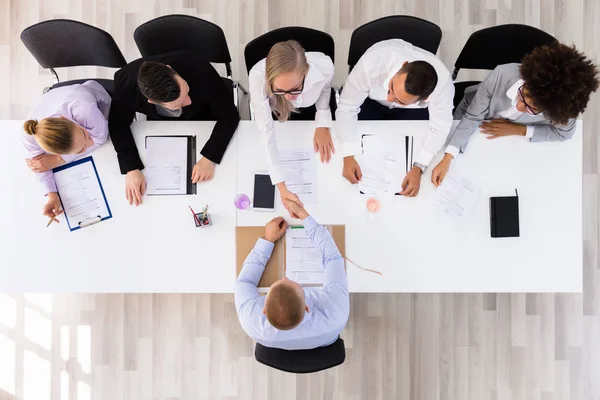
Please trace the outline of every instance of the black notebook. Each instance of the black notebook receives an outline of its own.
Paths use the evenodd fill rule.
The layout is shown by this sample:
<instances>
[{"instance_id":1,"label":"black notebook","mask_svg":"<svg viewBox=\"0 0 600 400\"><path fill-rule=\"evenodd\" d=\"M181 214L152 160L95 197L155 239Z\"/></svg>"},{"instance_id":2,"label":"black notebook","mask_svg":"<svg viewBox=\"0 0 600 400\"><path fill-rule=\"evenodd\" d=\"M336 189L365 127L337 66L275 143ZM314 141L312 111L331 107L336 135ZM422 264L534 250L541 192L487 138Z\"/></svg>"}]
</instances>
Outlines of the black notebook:
<instances>
[{"instance_id":1,"label":"black notebook","mask_svg":"<svg viewBox=\"0 0 600 400\"><path fill-rule=\"evenodd\" d=\"M518 196L510 196L506 197L490 197L490 213L491 237L497 238L502 237L520 237Z\"/></svg>"}]
</instances>

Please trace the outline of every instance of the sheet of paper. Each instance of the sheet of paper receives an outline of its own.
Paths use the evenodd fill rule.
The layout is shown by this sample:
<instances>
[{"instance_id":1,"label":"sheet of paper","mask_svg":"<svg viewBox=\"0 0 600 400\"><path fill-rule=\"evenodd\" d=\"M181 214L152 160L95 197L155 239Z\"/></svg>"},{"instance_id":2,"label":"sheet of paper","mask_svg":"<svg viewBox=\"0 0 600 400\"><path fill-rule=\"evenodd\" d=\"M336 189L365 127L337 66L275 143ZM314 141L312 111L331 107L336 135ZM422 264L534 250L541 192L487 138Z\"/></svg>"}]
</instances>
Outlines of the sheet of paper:
<instances>
[{"instance_id":1,"label":"sheet of paper","mask_svg":"<svg viewBox=\"0 0 600 400\"><path fill-rule=\"evenodd\" d=\"M280 166L285 178L286 185L289 190L299 196L300 200L305 204L315 204L318 202L317 189L316 159L314 150L310 148L302 149L280 149L279 154Z\"/></svg>"},{"instance_id":2,"label":"sheet of paper","mask_svg":"<svg viewBox=\"0 0 600 400\"><path fill-rule=\"evenodd\" d=\"M54 173L54 177L57 188L70 228L74 228L85 223L98 218L102 219L110 215L107 203L103 196L101 187L95 171L92 162L88 161Z\"/></svg>"},{"instance_id":3,"label":"sheet of paper","mask_svg":"<svg viewBox=\"0 0 600 400\"><path fill-rule=\"evenodd\" d=\"M323 285L323 274L322 255L319 249L313 243L303 227L289 227L286 232L285 240L286 242L286 277L302 285Z\"/></svg>"},{"instance_id":4,"label":"sheet of paper","mask_svg":"<svg viewBox=\"0 0 600 400\"><path fill-rule=\"evenodd\" d=\"M455 170L450 170L444 179L441 186L436 191L436 205L437 211L453 219L463 219L470 216L473 212L482 191L480 185L467 176Z\"/></svg>"},{"instance_id":5,"label":"sheet of paper","mask_svg":"<svg viewBox=\"0 0 600 400\"><path fill-rule=\"evenodd\" d=\"M147 181L147 194L152 195L175 195L187 193L187 161L188 137L150 137L146 137L146 162L145 173Z\"/></svg>"},{"instance_id":6,"label":"sheet of paper","mask_svg":"<svg viewBox=\"0 0 600 400\"><path fill-rule=\"evenodd\" d=\"M406 141L404 136L399 136L395 138L383 135L369 135L362 138L362 154L359 162L362 173L362 178L359 184L359 190L367 195L382 196L393 196L396 192L400 191L400 185L406 173Z\"/></svg>"}]
</instances>

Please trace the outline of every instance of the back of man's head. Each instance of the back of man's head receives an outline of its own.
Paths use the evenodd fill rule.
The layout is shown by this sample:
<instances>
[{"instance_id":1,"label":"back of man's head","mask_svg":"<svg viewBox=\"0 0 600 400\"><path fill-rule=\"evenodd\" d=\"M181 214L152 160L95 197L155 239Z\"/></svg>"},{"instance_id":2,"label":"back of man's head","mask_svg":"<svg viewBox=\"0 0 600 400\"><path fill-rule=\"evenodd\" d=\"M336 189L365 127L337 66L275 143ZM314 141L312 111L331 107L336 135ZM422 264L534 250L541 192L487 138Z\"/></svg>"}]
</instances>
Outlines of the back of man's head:
<instances>
[{"instance_id":1,"label":"back of man's head","mask_svg":"<svg viewBox=\"0 0 600 400\"><path fill-rule=\"evenodd\" d=\"M405 86L405 90L409 95L418 96L421 101L428 98L435 89L438 81L437 73L432 65L425 61L412 61L414 62L407 63L399 70L398 74L406 73Z\"/></svg>"},{"instance_id":2,"label":"back of man's head","mask_svg":"<svg viewBox=\"0 0 600 400\"><path fill-rule=\"evenodd\" d=\"M280 280L273 284L269 290L265 303L264 311L268 321L274 327L279 330L290 330L298 326L303 320L306 308L303 290L297 283L287 280Z\"/></svg>"},{"instance_id":3,"label":"back of man's head","mask_svg":"<svg viewBox=\"0 0 600 400\"><path fill-rule=\"evenodd\" d=\"M154 102L163 103L171 102L179 98L180 94L180 88L175 78L177 75L173 69L163 63L152 61L144 61L139 69L137 80L140 91L146 98Z\"/></svg>"}]
</instances>

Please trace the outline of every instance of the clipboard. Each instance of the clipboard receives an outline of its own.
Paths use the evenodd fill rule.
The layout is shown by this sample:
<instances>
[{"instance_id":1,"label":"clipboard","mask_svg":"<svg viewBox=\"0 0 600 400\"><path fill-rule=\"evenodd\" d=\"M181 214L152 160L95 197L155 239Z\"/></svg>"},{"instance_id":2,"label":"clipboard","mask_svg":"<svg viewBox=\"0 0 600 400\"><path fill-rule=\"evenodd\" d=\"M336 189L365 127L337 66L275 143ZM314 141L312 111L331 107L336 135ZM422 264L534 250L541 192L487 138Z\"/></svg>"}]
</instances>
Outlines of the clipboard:
<instances>
[{"instance_id":1,"label":"clipboard","mask_svg":"<svg viewBox=\"0 0 600 400\"><path fill-rule=\"evenodd\" d=\"M106 196L93 159L91 155L84 158L56 168L52 170L55 175L55 179L56 181L57 174L61 172L81 165L85 163L90 163L100 191L102 198L98 197L98 200L100 200L106 208L106 215L100 215L80 221L73 221L69 217L67 208L65 206L65 202L57 184L57 193L63 209L66 221L71 232L97 223L112 218L112 213L109 205L107 201Z\"/></svg>"},{"instance_id":2,"label":"clipboard","mask_svg":"<svg viewBox=\"0 0 600 400\"><path fill-rule=\"evenodd\" d=\"M148 149L148 138L187 138L186 165L186 195L197 194L197 184L191 182L193 168L196 163L196 135L147 135L144 140L144 148ZM166 195L168 193L147 193L149 196ZM169 195L178 195L174 193Z\"/></svg>"}]
</instances>

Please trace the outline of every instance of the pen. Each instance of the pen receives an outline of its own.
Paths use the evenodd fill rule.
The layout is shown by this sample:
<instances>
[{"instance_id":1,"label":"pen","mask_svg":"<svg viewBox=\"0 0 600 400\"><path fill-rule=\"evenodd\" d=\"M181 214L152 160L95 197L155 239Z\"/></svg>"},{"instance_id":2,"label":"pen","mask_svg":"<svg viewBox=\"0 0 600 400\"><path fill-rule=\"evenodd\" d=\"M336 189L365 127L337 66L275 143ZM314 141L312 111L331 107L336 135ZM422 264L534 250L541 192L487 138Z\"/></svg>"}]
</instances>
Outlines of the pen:
<instances>
[{"instance_id":1,"label":"pen","mask_svg":"<svg viewBox=\"0 0 600 400\"><path fill-rule=\"evenodd\" d=\"M190 209L193 214L195 220L199 226L202 225L193 209L192 209L190 205L189 207Z\"/></svg>"},{"instance_id":2,"label":"pen","mask_svg":"<svg viewBox=\"0 0 600 400\"><path fill-rule=\"evenodd\" d=\"M51 217L46 227L46 228L50 226L55 219L56 217L54 216L52 217Z\"/></svg>"}]
</instances>

